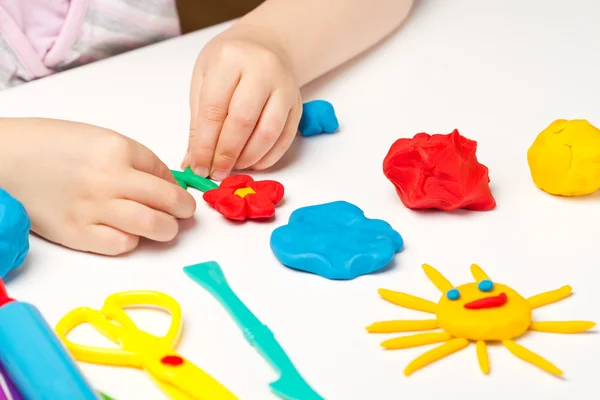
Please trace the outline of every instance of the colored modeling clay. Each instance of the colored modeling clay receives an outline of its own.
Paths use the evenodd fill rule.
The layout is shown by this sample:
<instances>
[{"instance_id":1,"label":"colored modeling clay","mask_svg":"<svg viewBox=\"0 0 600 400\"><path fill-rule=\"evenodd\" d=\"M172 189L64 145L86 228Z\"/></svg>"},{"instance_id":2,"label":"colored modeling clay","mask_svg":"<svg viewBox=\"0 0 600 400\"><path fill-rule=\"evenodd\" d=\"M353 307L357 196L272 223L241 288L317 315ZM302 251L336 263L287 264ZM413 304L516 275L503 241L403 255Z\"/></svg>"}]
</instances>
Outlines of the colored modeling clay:
<instances>
[{"instance_id":1,"label":"colored modeling clay","mask_svg":"<svg viewBox=\"0 0 600 400\"><path fill-rule=\"evenodd\" d=\"M177 182L183 189L187 189L188 186L192 187L203 192L213 189L218 188L218 185L214 182L206 178L197 175L188 167L184 172L172 170L171 171L174 177Z\"/></svg>"},{"instance_id":2,"label":"colored modeling clay","mask_svg":"<svg viewBox=\"0 0 600 400\"><path fill-rule=\"evenodd\" d=\"M14 299L10 298L7 293L3 282L1 277L0 279L0 307L4 306L4 305L14 301Z\"/></svg>"},{"instance_id":3,"label":"colored modeling clay","mask_svg":"<svg viewBox=\"0 0 600 400\"><path fill-rule=\"evenodd\" d=\"M8 374L1 363L0 366L0 400L23 400L14 384L9 377Z\"/></svg>"},{"instance_id":4,"label":"colored modeling clay","mask_svg":"<svg viewBox=\"0 0 600 400\"><path fill-rule=\"evenodd\" d=\"M247 341L260 352L265 359L279 372L280 376L278 380L270 384L271 389L281 398L289 400L323 400L320 396L310 387L299 373L268 327L261 322L246 306L233 291L229 285L218 263L213 261L184 267L184 272L189 277L213 295L230 314L242 330Z\"/></svg>"},{"instance_id":5,"label":"colored modeling clay","mask_svg":"<svg viewBox=\"0 0 600 400\"><path fill-rule=\"evenodd\" d=\"M537 187L553 195L570 196L575 196L591 194L600 188L600 130L592 125L586 120L568 120L560 119L555 121L539 134L527 153L528 162L533 180Z\"/></svg>"},{"instance_id":6,"label":"colored modeling clay","mask_svg":"<svg viewBox=\"0 0 600 400\"><path fill-rule=\"evenodd\" d=\"M209 400L235 400L236 397L204 371L175 352L173 345L177 343L181 335L182 325L181 306L171 297L162 293L150 291L133 291L113 294L106 299L101 310L96 310L86 307L78 308L65 315L57 325L56 330L59 336L76 359L80 361L99 364L138 368L146 371L169 398L180 400L186 399ZM139 329L127 314L126 309L132 307L164 310L171 315L171 324L166 334L159 337ZM67 337L72 330L85 323L89 324L110 340L121 347L117 349L87 346L72 342Z\"/></svg>"},{"instance_id":7,"label":"colored modeling clay","mask_svg":"<svg viewBox=\"0 0 600 400\"><path fill-rule=\"evenodd\" d=\"M8 299L0 279L0 362L24 399L31 400L76 399L87 400L99 400L99 395L90 387L63 345L54 333L41 314L33 305Z\"/></svg>"},{"instance_id":8,"label":"colored modeling clay","mask_svg":"<svg viewBox=\"0 0 600 400\"><path fill-rule=\"evenodd\" d=\"M442 332L413 334L384 341L381 346L388 349L402 349L437 343L443 344L424 353L409 364L404 371L407 376L420 369L442 358L468 346L471 341L475 342L480 369L486 375L489 371L489 361L486 346L487 341L501 342L515 356L552 374L562 376L563 372L547 360L513 341L529 331L560 333L578 333L586 331L594 327L596 323L584 321L534 322L532 318L532 310L561 300L569 296L572 290L570 286L564 286L556 290L525 298L506 285L492 282L485 272L475 264L470 267L475 282L455 287L435 269L428 265L423 265L424 272L435 286L443 293L440 300L436 303L403 293L380 289L379 293L385 300L402 307L435 315L435 319L419 320L402 320L379 322L368 327L367 332L381 333L427 331L441 329Z\"/></svg>"},{"instance_id":9,"label":"colored modeling clay","mask_svg":"<svg viewBox=\"0 0 600 400\"><path fill-rule=\"evenodd\" d=\"M313 136L322 133L332 133L338 130L339 124L332 104L323 100L315 100L303 104L303 111L298 130L304 136Z\"/></svg>"},{"instance_id":10,"label":"colored modeling clay","mask_svg":"<svg viewBox=\"0 0 600 400\"><path fill-rule=\"evenodd\" d=\"M420 133L409 139L399 139L393 144L384 160L383 167L384 174L394 185L398 195L405 206L411 209L437 209L449 211L462 208L480 211L492 210L496 205L489 186L488 168L478 162L476 155L477 143L460 135L458 131L454 131L448 135Z\"/></svg>"},{"instance_id":11,"label":"colored modeling clay","mask_svg":"<svg viewBox=\"0 0 600 400\"><path fill-rule=\"evenodd\" d=\"M24 261L29 250L29 232L31 223L26 211L22 204L14 198L7 192L0 188L0 278L4 278L8 272L19 267Z\"/></svg>"},{"instance_id":12,"label":"colored modeling clay","mask_svg":"<svg viewBox=\"0 0 600 400\"><path fill-rule=\"evenodd\" d=\"M352 279L382 269L391 262L395 254L403 248L403 238L385 221L366 218L363 211L353 204L343 201L329 203L301 208L296 210L291 214L288 224L275 229L272 234L270 242L271 249L280 262L291 268L316 274L329 279L342 280Z\"/></svg>"},{"instance_id":13,"label":"colored modeling clay","mask_svg":"<svg viewBox=\"0 0 600 400\"><path fill-rule=\"evenodd\" d=\"M241 221L247 219L261 219L273 217L275 211L275 207L282 199L284 195L284 188L282 184L276 181L271 180L255 181L248 175L239 174L228 177L221 182L219 188L205 192L203 197L206 202L227 218Z\"/></svg>"}]
</instances>

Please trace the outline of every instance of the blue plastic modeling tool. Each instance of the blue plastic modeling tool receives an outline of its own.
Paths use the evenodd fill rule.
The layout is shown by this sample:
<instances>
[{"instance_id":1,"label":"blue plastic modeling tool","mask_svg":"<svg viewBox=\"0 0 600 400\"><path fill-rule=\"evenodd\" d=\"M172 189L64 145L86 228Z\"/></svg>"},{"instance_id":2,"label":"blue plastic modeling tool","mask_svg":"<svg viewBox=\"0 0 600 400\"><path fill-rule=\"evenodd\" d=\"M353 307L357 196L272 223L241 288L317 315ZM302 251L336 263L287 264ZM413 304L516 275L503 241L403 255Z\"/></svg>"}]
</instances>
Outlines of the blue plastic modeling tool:
<instances>
[{"instance_id":1,"label":"blue plastic modeling tool","mask_svg":"<svg viewBox=\"0 0 600 400\"><path fill-rule=\"evenodd\" d=\"M268 327L261 322L245 305L237 296L230 287L218 263L212 261L184 267L184 272L193 280L213 295L227 310L242 330L247 341L259 351L262 355L280 374L279 379L268 386L280 397L287 400L324 400L306 382L299 373Z\"/></svg>"},{"instance_id":2,"label":"blue plastic modeling tool","mask_svg":"<svg viewBox=\"0 0 600 400\"><path fill-rule=\"evenodd\" d=\"M90 386L63 344L37 308L31 304L17 301L9 298L0 279L0 362L12 382L23 399L30 400L57 400L61 399L78 400L99 400L100 396Z\"/></svg>"}]
</instances>

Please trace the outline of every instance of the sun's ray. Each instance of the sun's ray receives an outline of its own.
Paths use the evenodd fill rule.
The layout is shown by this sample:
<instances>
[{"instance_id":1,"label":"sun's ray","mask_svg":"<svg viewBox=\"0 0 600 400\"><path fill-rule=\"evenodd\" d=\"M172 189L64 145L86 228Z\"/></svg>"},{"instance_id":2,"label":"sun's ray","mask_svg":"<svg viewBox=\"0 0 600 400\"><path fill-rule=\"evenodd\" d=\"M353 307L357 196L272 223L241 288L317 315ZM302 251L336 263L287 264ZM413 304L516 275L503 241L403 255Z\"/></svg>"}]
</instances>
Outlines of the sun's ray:
<instances>
[{"instance_id":1,"label":"sun's ray","mask_svg":"<svg viewBox=\"0 0 600 400\"><path fill-rule=\"evenodd\" d=\"M389 349L403 349L448 341L453 338L451 334L444 332L437 332L435 333L423 333L390 339L381 343L382 347Z\"/></svg>"},{"instance_id":2,"label":"sun's ray","mask_svg":"<svg viewBox=\"0 0 600 400\"><path fill-rule=\"evenodd\" d=\"M476 264L472 264L470 269L472 275L474 279L478 282L485 280L490 280L489 276L484 272L480 266Z\"/></svg>"},{"instance_id":3,"label":"sun's ray","mask_svg":"<svg viewBox=\"0 0 600 400\"><path fill-rule=\"evenodd\" d=\"M454 338L439 346L424 353L415 359L405 368L404 373L407 376L424 367L453 353L463 349L468 346L469 342L467 339L461 338Z\"/></svg>"},{"instance_id":4,"label":"sun's ray","mask_svg":"<svg viewBox=\"0 0 600 400\"><path fill-rule=\"evenodd\" d=\"M567 285L552 291L542 293L531 297L527 299L532 309L534 309L553 303L557 302L567 297L571 294L572 290L571 286Z\"/></svg>"},{"instance_id":5,"label":"sun's ray","mask_svg":"<svg viewBox=\"0 0 600 400\"><path fill-rule=\"evenodd\" d=\"M511 353L517 357L538 367L545 371L555 375L561 375L564 373L560 369L546 359L522 346L510 340L506 340L502 342L508 349Z\"/></svg>"},{"instance_id":6,"label":"sun's ray","mask_svg":"<svg viewBox=\"0 0 600 400\"><path fill-rule=\"evenodd\" d=\"M488 374L490 368L489 363L489 359L488 355L487 348L485 341L479 340L476 345L476 349L479 365L481 370L484 374Z\"/></svg>"},{"instance_id":7,"label":"sun's ray","mask_svg":"<svg viewBox=\"0 0 600 400\"><path fill-rule=\"evenodd\" d=\"M596 323L589 321L548 321L544 322L533 322L529 329L533 331L564 334L579 333L589 330L596 326Z\"/></svg>"},{"instance_id":8,"label":"sun's ray","mask_svg":"<svg viewBox=\"0 0 600 400\"><path fill-rule=\"evenodd\" d=\"M433 320L397 320L376 322L366 328L367 331L371 333L394 333L403 332L424 331L437 329L439 325L437 320L431 319Z\"/></svg>"},{"instance_id":9,"label":"sun's ray","mask_svg":"<svg viewBox=\"0 0 600 400\"><path fill-rule=\"evenodd\" d=\"M434 314L436 313L437 305L432 302L418 297L403 293L389 290L385 289L379 289L378 292L382 298L392 303L402 307L415 310Z\"/></svg>"},{"instance_id":10,"label":"sun's ray","mask_svg":"<svg viewBox=\"0 0 600 400\"><path fill-rule=\"evenodd\" d=\"M423 271L436 288L443 292L436 302L405 293L384 289L378 291L382 298L401 307L433 314L423 319L416 320L391 320L374 322L365 329L372 333L384 333L409 332L405 336L396 335L389 339L381 342L381 346L387 349L404 349L433 344L432 348L428 349L409 363L403 373L408 376L426 366L461 350L468 346L471 340L476 343L476 351L479 367L483 374L489 374L491 369L488 342L501 342L516 357L551 374L560 376L564 373L548 360L517 343L516 340L528 331L533 331L563 334L573 334L588 331L596 326L596 322L579 320L532 322L532 310L567 298L572 292L572 288L568 285L524 299L519 293L509 286L501 284L494 284L485 271L478 264L472 264L470 269L473 281L454 287L448 279L433 267L427 264L422 264ZM486 297L485 292L490 292L491 296Z\"/></svg>"},{"instance_id":11,"label":"sun's ray","mask_svg":"<svg viewBox=\"0 0 600 400\"><path fill-rule=\"evenodd\" d=\"M425 273L431 281L442 293L446 293L448 291L453 288L453 286L450 281L445 278L441 273L431 266L427 264L423 264L422 267Z\"/></svg>"}]
</instances>

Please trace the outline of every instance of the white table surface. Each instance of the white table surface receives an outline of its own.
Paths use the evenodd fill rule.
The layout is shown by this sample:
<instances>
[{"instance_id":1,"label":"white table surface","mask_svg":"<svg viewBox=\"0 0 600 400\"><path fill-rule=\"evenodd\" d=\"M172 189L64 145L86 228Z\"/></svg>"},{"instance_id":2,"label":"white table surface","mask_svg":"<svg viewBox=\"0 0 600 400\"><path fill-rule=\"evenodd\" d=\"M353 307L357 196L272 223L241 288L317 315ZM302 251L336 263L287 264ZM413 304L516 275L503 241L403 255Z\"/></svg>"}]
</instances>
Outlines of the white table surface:
<instances>
[{"instance_id":1,"label":"white table surface","mask_svg":"<svg viewBox=\"0 0 600 400\"><path fill-rule=\"evenodd\" d=\"M272 223L249 222L235 227L213 210L194 192L198 205L195 218L171 244L159 245L146 242L128 257L110 258L74 252L32 237L27 265L6 284L12 296L37 305L52 324L76 306L100 307L106 295L123 290L158 290L172 295L182 304L186 327L178 351L208 371L242 399L272 399L268 384L278 376L244 339L239 329L217 301L182 273L182 266L209 260L218 260L234 290L256 315L270 327L308 382L326 399L484 399L533 398L554 399L577 398L599 390L600 335L593 333L574 336L532 332L518 342L548 358L567 373L559 380L518 359L501 346L490 346L491 374L484 377L478 369L474 345L406 378L402 372L407 363L430 347L386 352L379 347L384 336L367 334L364 327L377 320L422 318L427 315L398 308L380 299L376 290L382 286L435 300L440 295L419 268L424 261L435 266L457 285L471 280L468 265L478 262L494 280L508 284L527 296L571 284L576 294L563 302L534 311L535 320L600 319L598 246L600 242L600 193L583 198L563 199L538 191L530 177L525 153L537 134L556 118L586 118L600 127L600 4L595 1L437 1L421 1L402 30L375 50L304 89L305 101L320 98L333 102L342 126L338 134L298 139L284 161L271 171L254 174L255 178L276 178L286 186L286 198ZM188 127L188 82L195 57L206 41L227 26L222 25L0 93L0 116L42 116L77 120L109 127L146 144L173 168L177 168L186 147ZM403 235L406 245L389 271L339 283L282 267L269 249L269 235L298 207L344 199L361 207L369 217L385 219ZM481 213L414 213L403 206L382 171L382 161L393 140L420 132L447 133L454 129L479 142L478 157L489 169L497 210ZM118 399L163 399L162 394L141 371L81 364L93 385ZM144 313L140 320L153 331L163 328L167 318L152 318ZM82 331L77 338L99 344L89 331Z\"/></svg>"}]
</instances>

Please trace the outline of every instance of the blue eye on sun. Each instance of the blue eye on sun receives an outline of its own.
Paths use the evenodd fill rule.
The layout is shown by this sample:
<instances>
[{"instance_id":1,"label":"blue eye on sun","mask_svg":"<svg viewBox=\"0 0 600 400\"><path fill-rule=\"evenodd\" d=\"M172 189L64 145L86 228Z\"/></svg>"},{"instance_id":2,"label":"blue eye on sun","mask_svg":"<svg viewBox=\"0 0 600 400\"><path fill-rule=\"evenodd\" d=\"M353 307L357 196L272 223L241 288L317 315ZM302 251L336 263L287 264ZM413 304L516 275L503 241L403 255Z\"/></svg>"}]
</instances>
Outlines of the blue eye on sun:
<instances>
[{"instance_id":1,"label":"blue eye on sun","mask_svg":"<svg viewBox=\"0 0 600 400\"><path fill-rule=\"evenodd\" d=\"M494 289L494 285L492 281L490 280L483 280L478 283L478 289L483 292L489 292L493 290Z\"/></svg>"},{"instance_id":2,"label":"blue eye on sun","mask_svg":"<svg viewBox=\"0 0 600 400\"><path fill-rule=\"evenodd\" d=\"M455 288L454 288L447 291L446 295L448 299L454 301L454 300L458 300L460 297L460 292Z\"/></svg>"}]
</instances>

